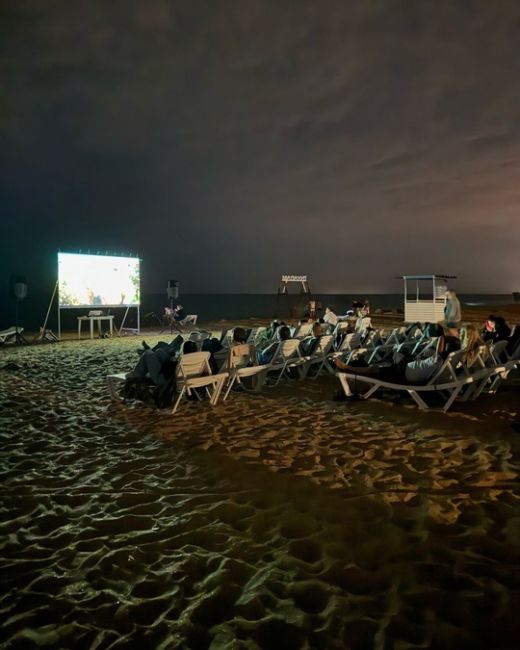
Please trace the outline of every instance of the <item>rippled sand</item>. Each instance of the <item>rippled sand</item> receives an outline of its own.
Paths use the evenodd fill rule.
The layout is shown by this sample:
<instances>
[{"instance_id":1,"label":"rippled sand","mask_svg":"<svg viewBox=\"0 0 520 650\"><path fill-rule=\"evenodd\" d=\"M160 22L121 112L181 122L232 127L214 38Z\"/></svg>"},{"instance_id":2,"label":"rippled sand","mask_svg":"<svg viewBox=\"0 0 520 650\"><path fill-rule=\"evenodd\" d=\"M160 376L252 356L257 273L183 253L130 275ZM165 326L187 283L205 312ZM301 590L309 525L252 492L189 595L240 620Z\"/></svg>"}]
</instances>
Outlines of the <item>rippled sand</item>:
<instances>
[{"instance_id":1,"label":"rippled sand","mask_svg":"<svg viewBox=\"0 0 520 650\"><path fill-rule=\"evenodd\" d=\"M520 602L520 542L519 437L507 425L518 409L519 385L506 386L502 394L445 414L422 414L407 401L335 403L330 398L337 385L332 377L269 389L258 395L233 394L213 410L206 404L186 403L175 417L137 403L127 406L110 404L104 381L106 373L128 369L136 359L138 340L129 338L0 350L1 526L2 584L0 642L6 648L375 648L514 648L520 640L517 621Z\"/></svg>"}]
</instances>

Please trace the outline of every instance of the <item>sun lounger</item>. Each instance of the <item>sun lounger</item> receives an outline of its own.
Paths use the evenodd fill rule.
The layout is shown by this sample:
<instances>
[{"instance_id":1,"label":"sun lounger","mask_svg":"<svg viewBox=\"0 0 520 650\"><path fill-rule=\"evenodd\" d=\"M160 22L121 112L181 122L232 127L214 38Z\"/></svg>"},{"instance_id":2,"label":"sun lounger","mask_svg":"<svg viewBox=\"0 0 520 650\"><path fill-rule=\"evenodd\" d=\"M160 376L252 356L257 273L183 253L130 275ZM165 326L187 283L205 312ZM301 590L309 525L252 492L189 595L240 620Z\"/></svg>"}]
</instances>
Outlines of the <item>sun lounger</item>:
<instances>
[{"instance_id":1,"label":"sun lounger","mask_svg":"<svg viewBox=\"0 0 520 650\"><path fill-rule=\"evenodd\" d=\"M386 389L407 392L422 411L431 409L421 396L424 393L441 395L446 398L441 410L445 412L449 409L455 400L466 387L475 385L479 387L487 382L489 378L504 369L496 368L484 368L471 375L455 379L445 377L438 382L432 381L422 385L399 384L383 381L376 377L346 373L338 373L339 379L346 396L350 397L354 394L351 385L356 389L359 385L365 383L371 387L365 392L361 394L362 399L367 399L379 389Z\"/></svg>"},{"instance_id":2,"label":"sun lounger","mask_svg":"<svg viewBox=\"0 0 520 650\"><path fill-rule=\"evenodd\" d=\"M314 323L308 322L301 324L294 329L292 335L292 339L302 339L312 334L313 324Z\"/></svg>"},{"instance_id":3,"label":"sun lounger","mask_svg":"<svg viewBox=\"0 0 520 650\"><path fill-rule=\"evenodd\" d=\"M426 383L415 385L406 383L400 384L384 381L377 377L351 373L337 373L347 396L353 395L348 385L349 378L357 385L362 381L371 385L368 391L360 396L367 399L380 388L385 388L408 392L421 409L429 408L419 394L423 392L439 392L446 391L447 399L443 410L447 410L455 399L460 396L465 400L470 398L476 390L481 389L481 385L486 383L494 372L495 368L479 368L473 372L465 368L461 364L465 352L459 350L449 354L443 362Z\"/></svg>"},{"instance_id":4,"label":"sun lounger","mask_svg":"<svg viewBox=\"0 0 520 650\"><path fill-rule=\"evenodd\" d=\"M21 326L17 328L13 326L11 327L0 331L0 343L1 345L12 342L16 341L16 334L21 335L24 330Z\"/></svg>"},{"instance_id":5,"label":"sun lounger","mask_svg":"<svg viewBox=\"0 0 520 650\"><path fill-rule=\"evenodd\" d=\"M195 325L197 323L198 315L190 314L177 322L182 326L186 326L185 325L191 324Z\"/></svg>"},{"instance_id":6,"label":"sun lounger","mask_svg":"<svg viewBox=\"0 0 520 650\"><path fill-rule=\"evenodd\" d=\"M198 388L203 388L210 399L210 403L213 407L217 402L225 382L228 377L228 373L212 374L209 362L210 352L194 352L182 356L177 364L175 380L179 392L171 412L175 413L183 396L191 393ZM111 399L122 401L117 391L117 386L123 384L129 373L110 374L107 379ZM195 394L200 397L196 390Z\"/></svg>"},{"instance_id":7,"label":"sun lounger","mask_svg":"<svg viewBox=\"0 0 520 650\"><path fill-rule=\"evenodd\" d=\"M328 369L331 373L335 371L330 364L328 358L332 351L334 339L332 335L325 335L320 338L316 347L312 355L303 357L305 362L301 365L300 376L301 380L307 377L312 367L319 366L313 377L315 380L320 374L324 367Z\"/></svg>"},{"instance_id":8,"label":"sun lounger","mask_svg":"<svg viewBox=\"0 0 520 650\"><path fill-rule=\"evenodd\" d=\"M258 392L265 383L265 378L271 367L268 363L267 365L259 365L248 367L232 369L229 373L229 381L228 386L224 395L223 400L226 400L235 382L239 384L244 390L251 392ZM254 378L254 383L253 387L248 387L244 381L242 381L247 378Z\"/></svg>"},{"instance_id":9,"label":"sun lounger","mask_svg":"<svg viewBox=\"0 0 520 650\"><path fill-rule=\"evenodd\" d=\"M269 372L272 373L276 373L276 379L273 385L276 386L280 381L289 368L297 368L305 363L305 359L301 357L299 350L300 339L289 339L281 342L278 346L271 360ZM298 369L299 376L301 375Z\"/></svg>"}]
</instances>

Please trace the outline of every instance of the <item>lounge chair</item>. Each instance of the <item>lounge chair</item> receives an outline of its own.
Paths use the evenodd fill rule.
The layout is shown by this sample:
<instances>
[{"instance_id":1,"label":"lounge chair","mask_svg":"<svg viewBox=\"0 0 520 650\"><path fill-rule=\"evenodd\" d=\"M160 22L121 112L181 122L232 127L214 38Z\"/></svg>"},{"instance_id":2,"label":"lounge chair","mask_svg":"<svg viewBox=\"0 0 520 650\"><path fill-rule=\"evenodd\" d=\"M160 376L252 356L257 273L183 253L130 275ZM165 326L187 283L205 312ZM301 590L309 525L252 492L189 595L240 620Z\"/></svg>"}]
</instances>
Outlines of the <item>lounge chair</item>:
<instances>
[{"instance_id":1,"label":"lounge chair","mask_svg":"<svg viewBox=\"0 0 520 650\"><path fill-rule=\"evenodd\" d=\"M0 331L0 345L16 341L17 334L21 335L23 331L24 331L22 327L17 327L13 326L11 327Z\"/></svg>"},{"instance_id":2,"label":"lounge chair","mask_svg":"<svg viewBox=\"0 0 520 650\"><path fill-rule=\"evenodd\" d=\"M294 328L292 335L292 339L302 339L312 334L313 323L309 322L305 322Z\"/></svg>"},{"instance_id":3,"label":"lounge chair","mask_svg":"<svg viewBox=\"0 0 520 650\"><path fill-rule=\"evenodd\" d=\"M458 362L462 353L458 351L450 354L439 369L435 372L427 383L418 385L406 384L400 384L381 380L380 378L359 374L338 372L337 374L346 396L350 397L357 391L353 391L350 384L352 383L355 390L362 382L371 386L366 392L361 394L362 399L367 399L380 389L386 389L407 392L412 398L422 411L430 408L420 394L424 393L437 394L446 397L442 409L445 413L465 388L471 387L472 397L476 386L479 395L481 386L486 384L491 376L505 369L500 367L490 368L482 368L471 374L458 377L456 373Z\"/></svg>"},{"instance_id":4,"label":"lounge chair","mask_svg":"<svg viewBox=\"0 0 520 650\"><path fill-rule=\"evenodd\" d=\"M251 330L250 334L247 340L247 343L253 343L257 348L264 337L267 329L264 325Z\"/></svg>"},{"instance_id":5,"label":"lounge chair","mask_svg":"<svg viewBox=\"0 0 520 650\"><path fill-rule=\"evenodd\" d=\"M204 330L193 330L190 334L188 340L197 344L199 351L205 339L211 338L211 332Z\"/></svg>"},{"instance_id":6,"label":"lounge chair","mask_svg":"<svg viewBox=\"0 0 520 650\"><path fill-rule=\"evenodd\" d=\"M195 352L183 355L177 364L175 377L177 388L180 390L171 412L175 413L184 394L191 394L194 388L204 388L207 394L210 398L210 403L212 406L216 404L224 384L228 376L227 373L212 374L209 362L210 356L210 352ZM126 379L129 373L119 373L106 376L111 398L113 400L124 401L117 391L117 385L121 386Z\"/></svg>"},{"instance_id":7,"label":"lounge chair","mask_svg":"<svg viewBox=\"0 0 520 650\"><path fill-rule=\"evenodd\" d=\"M195 325L197 323L198 315L190 314L185 316L182 320L177 321L181 326L185 326L186 325L191 324Z\"/></svg>"},{"instance_id":8,"label":"lounge chair","mask_svg":"<svg viewBox=\"0 0 520 650\"><path fill-rule=\"evenodd\" d=\"M315 379L320 376L321 372L324 367L333 373L335 371L330 364L328 358L331 354L334 341L333 335L325 335L320 337L317 345L312 355L303 357L305 362L301 365L300 378L303 379L307 377L312 367L319 366L313 377Z\"/></svg>"},{"instance_id":9,"label":"lounge chair","mask_svg":"<svg viewBox=\"0 0 520 650\"><path fill-rule=\"evenodd\" d=\"M300 366L305 363L305 359L301 357L299 350L300 339L288 339L280 342L271 360L269 372L276 373L276 379L273 385L276 386L280 381L283 375L287 372L289 368L294 368L298 369L298 374L301 376L299 369Z\"/></svg>"},{"instance_id":10,"label":"lounge chair","mask_svg":"<svg viewBox=\"0 0 520 650\"><path fill-rule=\"evenodd\" d=\"M254 346L247 344L235 345L230 349L229 354L225 368L228 373L228 385L223 400L227 398L234 384L238 383L244 390L252 392L258 392L264 384L267 373L271 367L271 364L258 365ZM243 380L251 377L252 385L248 386Z\"/></svg>"},{"instance_id":11,"label":"lounge chair","mask_svg":"<svg viewBox=\"0 0 520 650\"><path fill-rule=\"evenodd\" d=\"M343 340L340 345L336 349L334 356L342 356L355 350L360 348L361 344L361 337L360 333L357 332L353 333L348 333Z\"/></svg>"},{"instance_id":12,"label":"lounge chair","mask_svg":"<svg viewBox=\"0 0 520 650\"><path fill-rule=\"evenodd\" d=\"M204 388L206 393L210 399L210 403L213 407L217 402L224 384L228 376L227 372L212 374L209 362L210 356L210 352L195 352L184 355L180 358L177 366L176 375L177 387L181 389L171 412L174 414L182 398L185 393L190 394L196 388ZM198 392L194 393L198 396Z\"/></svg>"},{"instance_id":13,"label":"lounge chair","mask_svg":"<svg viewBox=\"0 0 520 650\"><path fill-rule=\"evenodd\" d=\"M358 332L362 334L362 335L365 334L368 329L371 328L371 318L367 316L363 317L361 317L356 320L355 326L354 328L355 332Z\"/></svg>"}]
</instances>

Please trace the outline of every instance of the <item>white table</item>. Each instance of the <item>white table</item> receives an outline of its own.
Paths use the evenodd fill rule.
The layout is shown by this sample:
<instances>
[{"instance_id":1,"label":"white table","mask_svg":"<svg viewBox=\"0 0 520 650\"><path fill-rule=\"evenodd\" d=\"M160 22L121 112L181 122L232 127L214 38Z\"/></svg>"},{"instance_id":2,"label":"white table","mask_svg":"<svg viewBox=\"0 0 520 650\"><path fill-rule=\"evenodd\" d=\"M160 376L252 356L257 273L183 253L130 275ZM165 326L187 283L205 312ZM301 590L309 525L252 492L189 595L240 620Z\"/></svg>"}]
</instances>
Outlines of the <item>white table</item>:
<instances>
[{"instance_id":1,"label":"white table","mask_svg":"<svg viewBox=\"0 0 520 650\"><path fill-rule=\"evenodd\" d=\"M110 333L112 337L113 331L113 323L114 315L105 315L101 316L82 316L77 318L78 322L78 339L81 339L81 331L83 322L90 322L90 338L93 339L94 337L94 321L97 321L98 327L98 333L101 334L101 320L109 321Z\"/></svg>"}]
</instances>

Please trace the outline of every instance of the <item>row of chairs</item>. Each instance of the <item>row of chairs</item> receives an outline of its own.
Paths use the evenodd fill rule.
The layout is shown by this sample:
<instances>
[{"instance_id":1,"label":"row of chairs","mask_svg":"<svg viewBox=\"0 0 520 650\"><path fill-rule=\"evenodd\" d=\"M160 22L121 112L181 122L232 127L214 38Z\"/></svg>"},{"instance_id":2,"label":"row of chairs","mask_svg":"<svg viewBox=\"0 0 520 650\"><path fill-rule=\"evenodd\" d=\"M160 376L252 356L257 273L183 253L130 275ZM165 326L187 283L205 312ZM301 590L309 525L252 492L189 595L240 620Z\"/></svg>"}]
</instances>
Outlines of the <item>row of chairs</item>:
<instances>
[{"instance_id":1,"label":"row of chairs","mask_svg":"<svg viewBox=\"0 0 520 650\"><path fill-rule=\"evenodd\" d=\"M370 364L405 352L416 358L434 353L438 339L426 337L418 330L405 332L398 329L386 334L381 330L349 332L338 342L338 330L320 337L312 355L303 355L300 350L302 338L293 338L283 341L276 341L276 347L269 363L261 364L256 363L255 340L265 341L265 328L255 328L249 332L247 344L232 345L232 333L222 332L221 341L230 349L225 361L217 373L211 374L210 352L196 352L183 355L177 365L176 380L179 391L171 412L176 411L184 395L199 394L196 389L204 389L212 405L216 404L221 394L227 399L233 387L237 384L247 391L258 391L267 383L276 387L284 377L303 379L310 377L317 378L324 372L335 373L334 359L340 357L348 363L361 356ZM471 365L462 363L462 352L450 353L441 367L427 383L416 386L393 384L376 378L345 373L337 373L346 396L353 395L352 384L357 389L360 382L365 382L370 388L360 396L367 398L382 388L406 391L422 410L428 407L421 394L428 392L445 396L443 410L447 411L456 399L476 399L484 390L495 391L517 364L520 357L520 348L505 358L505 346L501 341L492 346L483 346ZM108 376L110 392L114 399L118 398L116 386L125 380L126 374ZM200 347L206 338L211 336L211 332L199 331L189 335ZM308 331L299 329L293 333L306 335Z\"/></svg>"},{"instance_id":2,"label":"row of chairs","mask_svg":"<svg viewBox=\"0 0 520 650\"><path fill-rule=\"evenodd\" d=\"M269 363L259 365L256 361L256 351L254 345L248 343L230 346L228 355L218 373L212 373L210 362L210 352L202 351L185 354L181 356L176 367L176 384L179 390L171 412L176 411L184 395L199 394L195 389L204 389L208 396L212 405L216 404L224 387L223 400L227 399L233 386L237 384L247 391L259 391L269 378L269 383L275 386L279 384L282 378L293 371L299 379L304 379L312 368L319 366L316 376L327 361L327 356L331 348L333 338L331 334L320 338L313 355L303 356L299 349L301 339L290 339L278 342ZM110 395L115 400L121 400L118 390L127 378L127 373L118 373L107 376ZM201 345L207 333L199 332L197 338L190 334L190 339ZM258 331L248 337L253 340Z\"/></svg>"},{"instance_id":3,"label":"row of chairs","mask_svg":"<svg viewBox=\"0 0 520 650\"><path fill-rule=\"evenodd\" d=\"M518 368L520 364L520 341L511 352L507 352L508 340L482 345L470 361L466 360L464 351L456 351L449 354L442 365L425 384L416 385L392 383L375 377L350 373L338 373L339 379L346 396L350 397L355 394L360 384L368 385L367 390L359 396L366 399L381 389L407 392L421 410L429 409L423 394L434 394L444 399L442 410L447 411L456 399L463 401L474 400L484 392L495 393L513 369ZM363 355L368 364L380 362L389 358L395 359L397 354L405 354L409 357L418 358L425 357L436 352L438 338L428 338L418 331L407 336L395 332L391 334L394 342L388 342L389 337L378 345L356 349L357 356Z\"/></svg>"}]
</instances>

